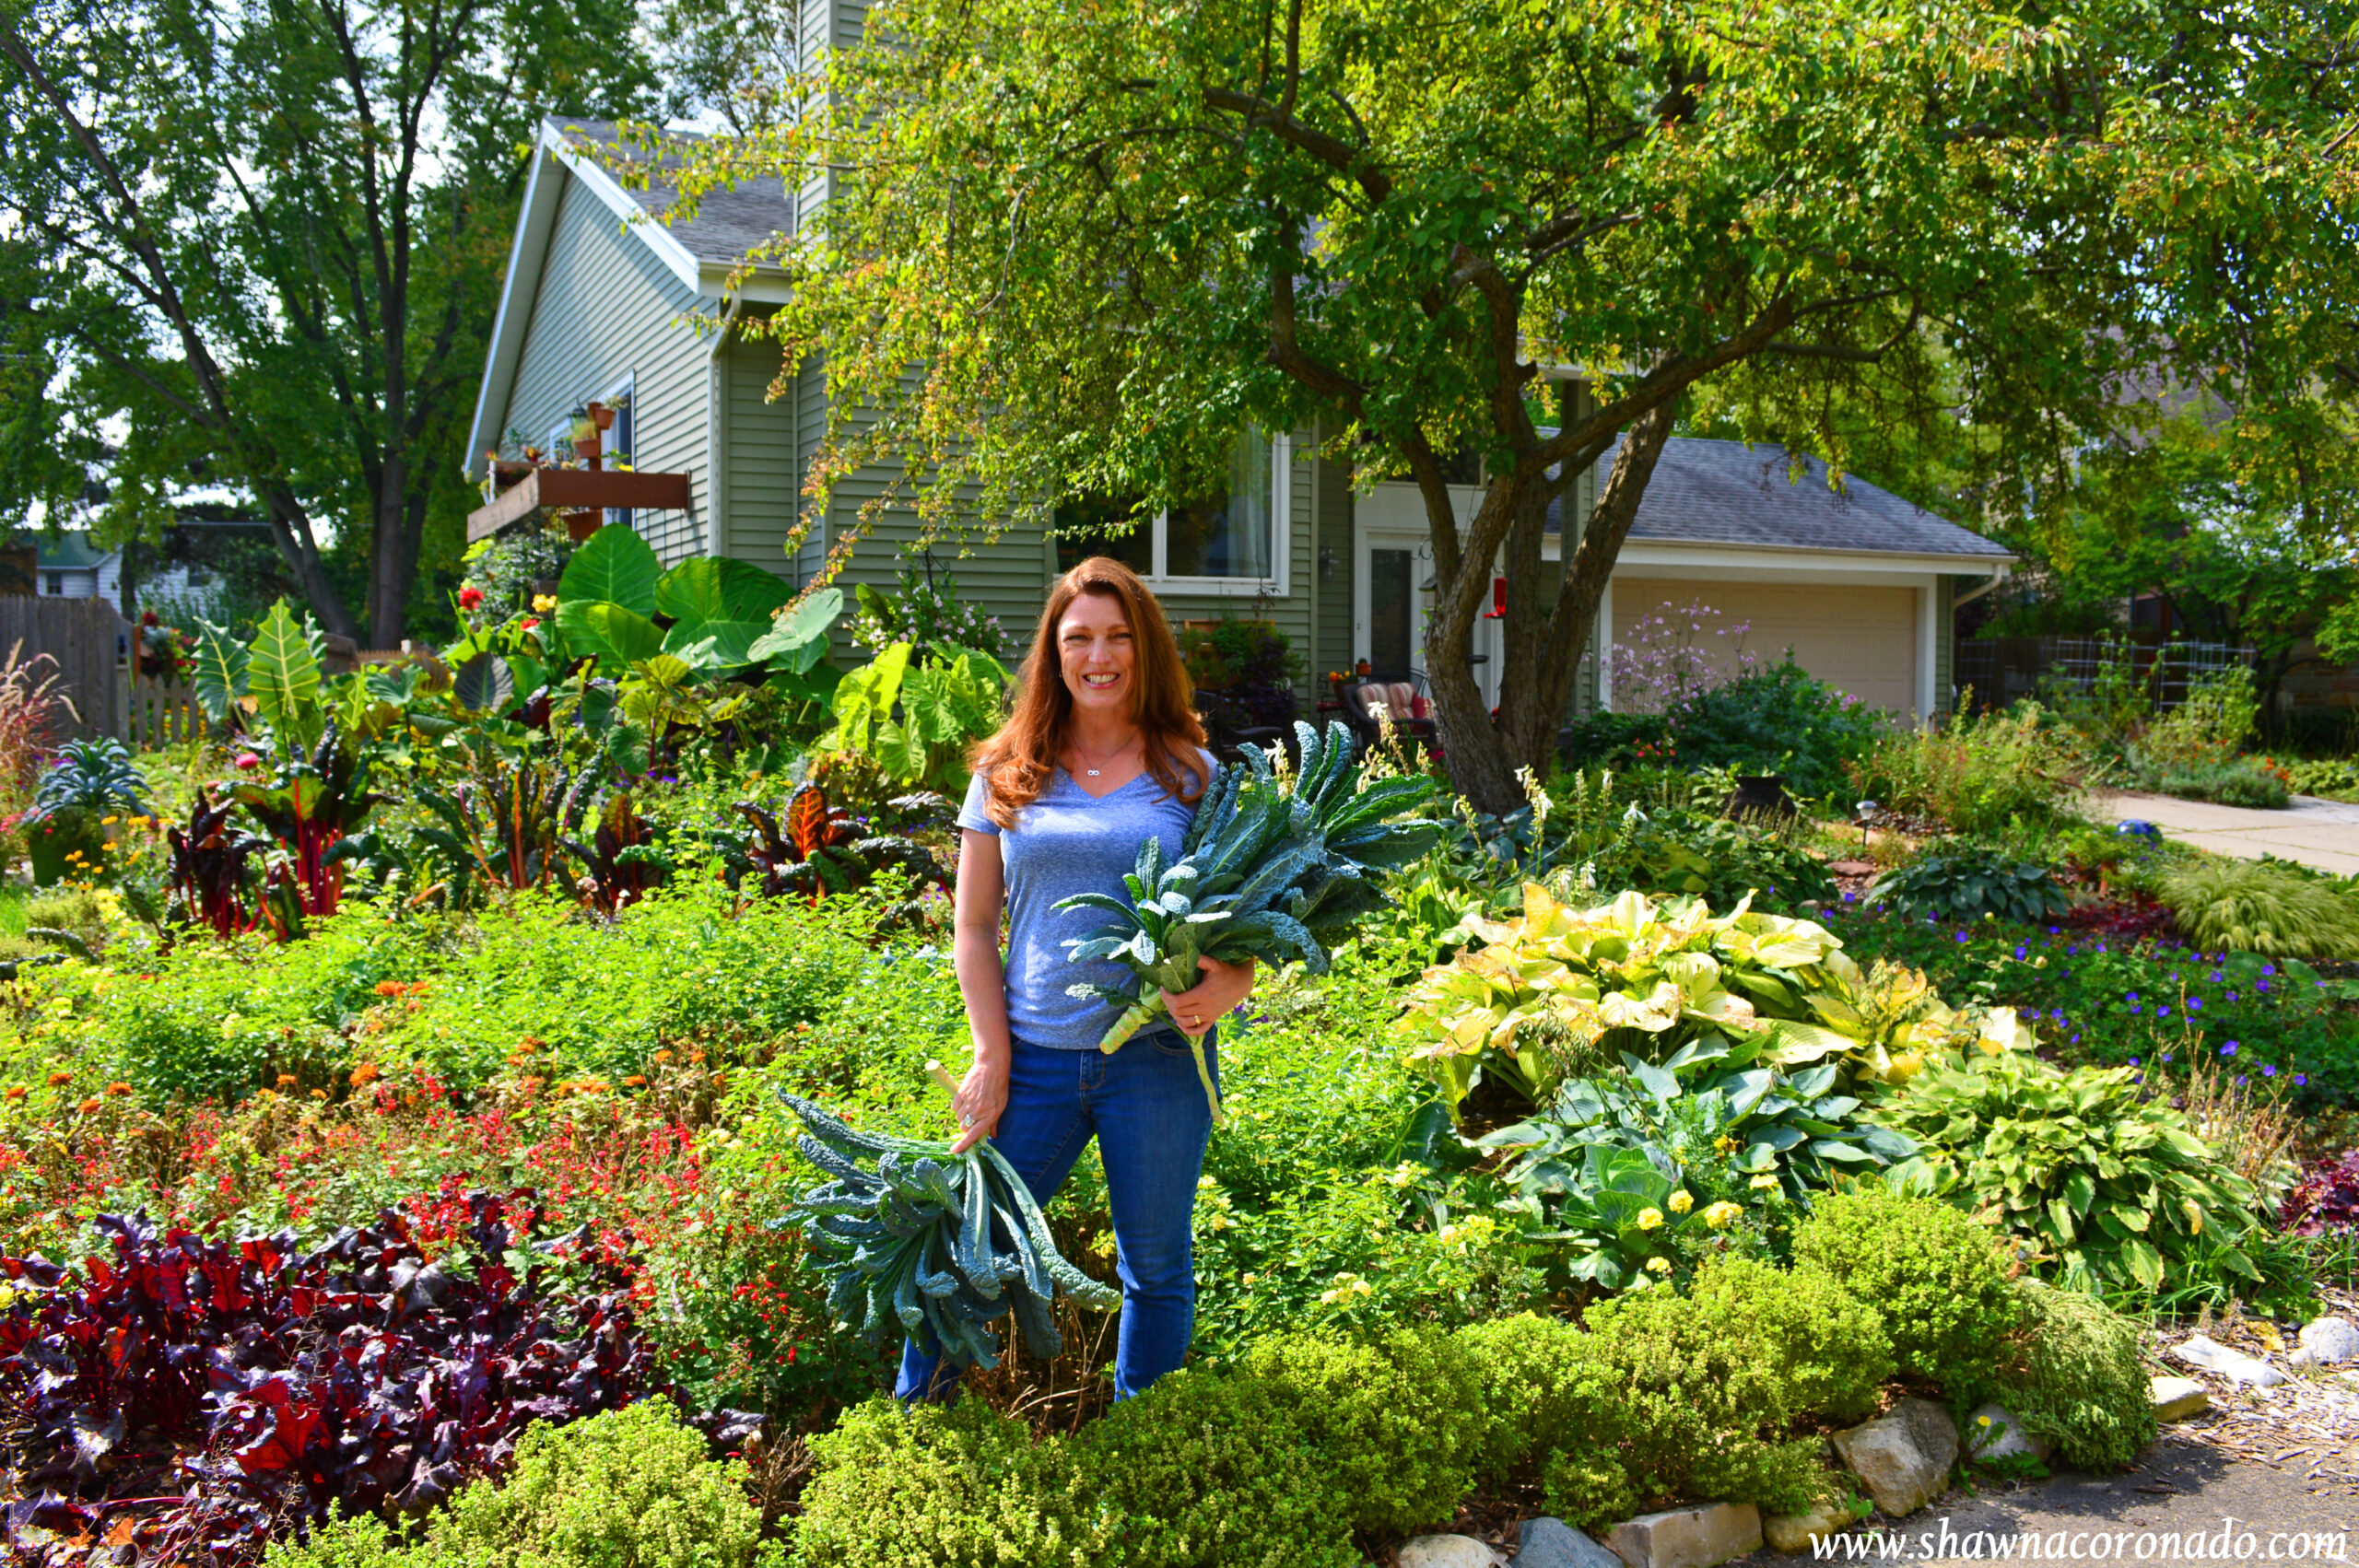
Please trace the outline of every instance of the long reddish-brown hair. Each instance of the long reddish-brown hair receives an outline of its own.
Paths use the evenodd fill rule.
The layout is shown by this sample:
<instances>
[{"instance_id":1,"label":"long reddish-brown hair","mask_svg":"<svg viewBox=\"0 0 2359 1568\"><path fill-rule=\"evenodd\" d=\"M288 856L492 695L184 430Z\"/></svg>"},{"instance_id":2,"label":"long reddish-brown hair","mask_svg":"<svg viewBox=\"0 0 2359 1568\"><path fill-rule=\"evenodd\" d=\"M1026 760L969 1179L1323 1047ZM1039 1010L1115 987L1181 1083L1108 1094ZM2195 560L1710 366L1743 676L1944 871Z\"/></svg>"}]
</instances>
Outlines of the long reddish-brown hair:
<instances>
[{"instance_id":1,"label":"long reddish-brown hair","mask_svg":"<svg viewBox=\"0 0 2359 1568\"><path fill-rule=\"evenodd\" d=\"M1069 740L1074 701L1062 677L1058 638L1062 616L1082 594L1097 594L1121 601L1133 638L1134 720L1142 731L1144 766L1167 793L1182 802L1197 801L1209 782L1203 756L1206 734L1192 708L1192 687L1160 603L1131 568L1109 557L1088 557L1059 578L1049 594L1011 714L1000 731L975 746L969 761L975 772L988 778L988 814L1003 830L1015 828L1017 817L1045 789Z\"/></svg>"}]
</instances>

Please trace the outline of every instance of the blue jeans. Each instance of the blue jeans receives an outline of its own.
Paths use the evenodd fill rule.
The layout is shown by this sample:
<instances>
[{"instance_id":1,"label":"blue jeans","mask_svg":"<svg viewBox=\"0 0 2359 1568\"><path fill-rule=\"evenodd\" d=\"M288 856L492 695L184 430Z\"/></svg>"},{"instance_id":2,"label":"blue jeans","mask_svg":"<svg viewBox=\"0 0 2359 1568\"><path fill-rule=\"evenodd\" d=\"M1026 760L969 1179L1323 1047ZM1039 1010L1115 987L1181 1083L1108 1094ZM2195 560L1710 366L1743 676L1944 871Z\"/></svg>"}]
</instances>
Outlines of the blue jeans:
<instances>
[{"instance_id":1,"label":"blue jeans","mask_svg":"<svg viewBox=\"0 0 2359 1568\"><path fill-rule=\"evenodd\" d=\"M1059 1188L1095 1134L1106 1175L1122 1296L1115 1371L1115 1398L1127 1399L1182 1363L1193 1330L1192 1209L1210 1129L1210 1108L1184 1038L1165 1028L1133 1037L1117 1052L1047 1049L1014 1040L1008 1099L992 1142L1044 1205ZM923 1354L914 1341L906 1343L895 1393L900 1399L938 1396L949 1390L935 1386L938 1358ZM1218 1066L1213 1035L1205 1036L1206 1059L1217 1084Z\"/></svg>"}]
</instances>

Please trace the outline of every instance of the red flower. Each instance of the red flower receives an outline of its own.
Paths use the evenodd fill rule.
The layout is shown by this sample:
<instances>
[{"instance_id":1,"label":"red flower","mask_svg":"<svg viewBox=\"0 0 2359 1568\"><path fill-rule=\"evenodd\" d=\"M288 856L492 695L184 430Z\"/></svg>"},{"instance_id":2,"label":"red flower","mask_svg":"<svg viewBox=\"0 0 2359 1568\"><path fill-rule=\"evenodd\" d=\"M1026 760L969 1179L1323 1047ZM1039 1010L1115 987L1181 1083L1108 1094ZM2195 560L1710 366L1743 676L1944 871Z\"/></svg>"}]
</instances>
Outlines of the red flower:
<instances>
[{"instance_id":1,"label":"red flower","mask_svg":"<svg viewBox=\"0 0 2359 1568\"><path fill-rule=\"evenodd\" d=\"M532 616L522 620L521 624L521 630L530 630L535 628L540 623L538 616Z\"/></svg>"},{"instance_id":2,"label":"red flower","mask_svg":"<svg viewBox=\"0 0 2359 1568\"><path fill-rule=\"evenodd\" d=\"M234 766L242 770L251 770L261 766L262 760L258 755L252 752L243 752L235 758Z\"/></svg>"},{"instance_id":3,"label":"red flower","mask_svg":"<svg viewBox=\"0 0 2359 1568\"><path fill-rule=\"evenodd\" d=\"M462 609L473 610L480 606L484 599L483 591L477 588L469 586L461 588L458 597Z\"/></svg>"}]
</instances>

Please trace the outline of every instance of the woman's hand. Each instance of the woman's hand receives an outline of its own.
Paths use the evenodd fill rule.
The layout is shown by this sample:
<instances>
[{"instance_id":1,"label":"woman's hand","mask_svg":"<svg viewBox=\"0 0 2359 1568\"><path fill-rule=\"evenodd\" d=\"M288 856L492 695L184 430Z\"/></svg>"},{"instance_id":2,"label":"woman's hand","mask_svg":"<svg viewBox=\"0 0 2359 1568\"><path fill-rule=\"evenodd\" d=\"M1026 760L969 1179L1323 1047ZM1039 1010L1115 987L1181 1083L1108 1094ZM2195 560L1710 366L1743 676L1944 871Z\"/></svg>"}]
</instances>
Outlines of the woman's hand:
<instances>
[{"instance_id":1,"label":"woman's hand","mask_svg":"<svg viewBox=\"0 0 2359 1568\"><path fill-rule=\"evenodd\" d=\"M980 1060L970 1067L954 1094L954 1106L963 1130L952 1147L952 1154L961 1154L994 1133L1008 1099L1009 1070L1005 1063L991 1064Z\"/></svg>"},{"instance_id":2,"label":"woman's hand","mask_svg":"<svg viewBox=\"0 0 2359 1568\"><path fill-rule=\"evenodd\" d=\"M1163 998L1178 1027L1191 1039L1199 1038L1222 1017L1242 1004L1253 987L1257 965L1251 959L1234 965L1208 957L1199 959L1200 982L1183 993L1162 992Z\"/></svg>"}]
</instances>

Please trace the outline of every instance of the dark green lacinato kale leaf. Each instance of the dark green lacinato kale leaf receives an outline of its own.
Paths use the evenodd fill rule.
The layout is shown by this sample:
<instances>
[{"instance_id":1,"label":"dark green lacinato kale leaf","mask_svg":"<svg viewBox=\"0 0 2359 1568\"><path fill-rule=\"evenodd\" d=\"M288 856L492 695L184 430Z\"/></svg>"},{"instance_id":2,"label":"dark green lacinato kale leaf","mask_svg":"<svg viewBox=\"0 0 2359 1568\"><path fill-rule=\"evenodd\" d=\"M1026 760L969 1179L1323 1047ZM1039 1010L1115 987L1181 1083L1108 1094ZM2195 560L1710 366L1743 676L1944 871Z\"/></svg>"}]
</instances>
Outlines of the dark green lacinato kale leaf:
<instances>
[{"instance_id":1,"label":"dark green lacinato kale leaf","mask_svg":"<svg viewBox=\"0 0 2359 1568\"><path fill-rule=\"evenodd\" d=\"M1012 1313L1027 1349L1045 1359L1063 1348L1050 1308L1060 1290L1084 1305L1102 1310L1120 1305L1120 1291L1088 1278L1056 1251L1046 1221L1024 1180L987 1140L960 1155L948 1143L863 1134L813 1102L781 1094L809 1130L800 1141L802 1152L834 1180L809 1191L779 1224L802 1222L815 1264L830 1281L829 1310L839 1321L877 1344L904 1334L957 1367L997 1364L997 1347L989 1325Z\"/></svg>"},{"instance_id":2,"label":"dark green lacinato kale leaf","mask_svg":"<svg viewBox=\"0 0 2359 1568\"><path fill-rule=\"evenodd\" d=\"M1247 748L1244 766L1219 767L1208 786L1176 860L1166 864L1160 841L1149 838L1125 884L1128 898L1092 892L1063 900L1057 908L1096 908L1110 916L1108 925L1067 945L1074 963L1110 961L1131 971L1125 985L1077 984L1072 993L1104 1000L1118 1010L1099 1046L1109 1054L1167 1009L1162 995L1187 991L1198 982L1200 959L1303 964L1314 974L1326 972L1329 951L1357 921L1388 903L1375 877L1426 852L1442 829L1438 821L1402 818L1428 802L1435 786L1426 777L1366 778L1346 726L1332 722L1323 736L1306 724L1297 724L1301 766L1282 781L1261 752ZM1199 1040L1192 1043L1198 1071L1217 1121L1221 1108Z\"/></svg>"}]
</instances>

